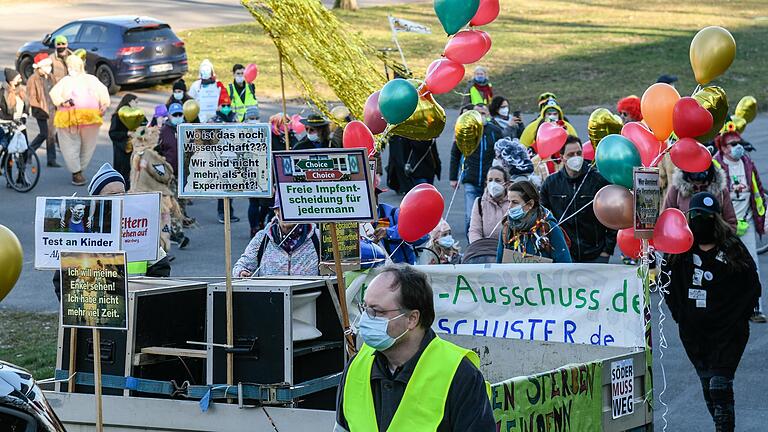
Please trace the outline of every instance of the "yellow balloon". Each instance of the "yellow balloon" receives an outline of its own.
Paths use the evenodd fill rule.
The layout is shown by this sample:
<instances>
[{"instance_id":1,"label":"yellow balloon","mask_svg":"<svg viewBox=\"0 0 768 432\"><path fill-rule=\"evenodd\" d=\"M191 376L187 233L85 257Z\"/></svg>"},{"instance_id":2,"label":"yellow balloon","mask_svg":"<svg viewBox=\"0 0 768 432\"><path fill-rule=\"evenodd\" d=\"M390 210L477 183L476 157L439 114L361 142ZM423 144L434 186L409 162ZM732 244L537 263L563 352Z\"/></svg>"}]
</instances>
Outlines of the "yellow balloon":
<instances>
[{"instance_id":1,"label":"yellow balloon","mask_svg":"<svg viewBox=\"0 0 768 432\"><path fill-rule=\"evenodd\" d=\"M200 111L200 107L197 101L190 99L184 103L183 107L183 111L184 117L187 122L193 122L198 116Z\"/></svg>"},{"instance_id":2,"label":"yellow balloon","mask_svg":"<svg viewBox=\"0 0 768 432\"><path fill-rule=\"evenodd\" d=\"M612 113L607 108L598 108L591 113L588 122L588 135L591 142L596 146L605 136L613 134L620 134L623 126L623 122L620 117Z\"/></svg>"},{"instance_id":3,"label":"yellow balloon","mask_svg":"<svg viewBox=\"0 0 768 432\"><path fill-rule=\"evenodd\" d=\"M0 270L0 298L0 302L11 291L17 281L22 269L23 259L23 253L21 245L18 239L12 231L3 225L0 225Z\"/></svg>"},{"instance_id":4,"label":"yellow balloon","mask_svg":"<svg viewBox=\"0 0 768 432\"><path fill-rule=\"evenodd\" d=\"M483 134L483 119L481 114L473 110L469 110L458 117L455 129L455 133L456 145L465 157L468 157L475 152L479 144Z\"/></svg>"},{"instance_id":5,"label":"yellow balloon","mask_svg":"<svg viewBox=\"0 0 768 432\"><path fill-rule=\"evenodd\" d=\"M74 51L73 54L77 56L84 62L86 61L86 58L87 52L85 49L81 48Z\"/></svg>"},{"instance_id":6,"label":"yellow balloon","mask_svg":"<svg viewBox=\"0 0 768 432\"><path fill-rule=\"evenodd\" d=\"M135 131L146 119L145 115L142 109L138 108L134 108L129 106L124 106L118 110L118 116L120 120L126 127L130 131Z\"/></svg>"},{"instance_id":7,"label":"yellow balloon","mask_svg":"<svg viewBox=\"0 0 768 432\"><path fill-rule=\"evenodd\" d=\"M695 75L696 80L700 85L705 85L724 73L730 66L735 58L736 50L736 44L735 40L729 31L724 28L717 26L710 26L699 31L692 40L690 48L690 62Z\"/></svg>"},{"instance_id":8,"label":"yellow balloon","mask_svg":"<svg viewBox=\"0 0 768 432\"><path fill-rule=\"evenodd\" d=\"M415 111L407 120L395 126L391 130L392 134L415 140L430 140L439 137L446 125L446 114L444 109L436 102L430 93L419 98L419 102Z\"/></svg>"},{"instance_id":9,"label":"yellow balloon","mask_svg":"<svg viewBox=\"0 0 768 432\"><path fill-rule=\"evenodd\" d=\"M746 121L746 123L751 123L756 116L757 112L757 100L752 96L745 96L740 100L735 109L735 115Z\"/></svg>"},{"instance_id":10,"label":"yellow balloon","mask_svg":"<svg viewBox=\"0 0 768 432\"><path fill-rule=\"evenodd\" d=\"M713 125L708 133L696 138L699 142L706 143L714 139L728 119L728 115L729 107L726 93L721 87L713 86L708 86L703 88L693 96L698 101L700 105L711 113L713 117Z\"/></svg>"}]
</instances>

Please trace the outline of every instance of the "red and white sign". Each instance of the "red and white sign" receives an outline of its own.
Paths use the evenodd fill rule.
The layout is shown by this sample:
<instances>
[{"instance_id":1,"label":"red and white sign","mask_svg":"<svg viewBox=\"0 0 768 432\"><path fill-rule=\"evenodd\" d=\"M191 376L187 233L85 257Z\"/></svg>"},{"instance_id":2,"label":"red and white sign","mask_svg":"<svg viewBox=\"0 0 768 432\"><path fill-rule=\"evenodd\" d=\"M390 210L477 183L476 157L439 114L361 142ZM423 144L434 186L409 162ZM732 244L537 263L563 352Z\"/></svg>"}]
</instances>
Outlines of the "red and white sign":
<instances>
[{"instance_id":1,"label":"red and white sign","mask_svg":"<svg viewBox=\"0 0 768 432\"><path fill-rule=\"evenodd\" d=\"M344 174L340 171L336 170L331 170L329 171L306 171L306 176L307 180L315 181L332 180L340 180Z\"/></svg>"}]
</instances>

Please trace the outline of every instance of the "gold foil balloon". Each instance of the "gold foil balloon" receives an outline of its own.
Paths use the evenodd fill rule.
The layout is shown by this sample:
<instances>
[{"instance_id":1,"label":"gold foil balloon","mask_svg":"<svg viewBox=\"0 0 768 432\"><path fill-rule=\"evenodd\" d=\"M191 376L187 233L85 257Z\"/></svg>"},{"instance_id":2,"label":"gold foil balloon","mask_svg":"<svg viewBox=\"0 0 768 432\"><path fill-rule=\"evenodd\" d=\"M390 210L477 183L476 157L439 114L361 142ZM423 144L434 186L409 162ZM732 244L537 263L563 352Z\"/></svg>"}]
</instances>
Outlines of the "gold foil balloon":
<instances>
[{"instance_id":1,"label":"gold foil balloon","mask_svg":"<svg viewBox=\"0 0 768 432\"><path fill-rule=\"evenodd\" d=\"M12 231L3 225L0 225L0 302L11 291L17 281L22 269L23 259L23 253L21 245L18 239Z\"/></svg>"},{"instance_id":2,"label":"gold foil balloon","mask_svg":"<svg viewBox=\"0 0 768 432\"><path fill-rule=\"evenodd\" d=\"M118 116L120 120L126 127L130 131L134 131L140 126L142 122L146 120L144 112L139 108L135 108L128 106L124 106L118 110Z\"/></svg>"},{"instance_id":3,"label":"gold foil balloon","mask_svg":"<svg viewBox=\"0 0 768 432\"><path fill-rule=\"evenodd\" d=\"M591 113L588 122L588 134L589 138L592 143L598 143L606 136L613 134L620 134L623 126L623 123L620 117L612 113L608 109L602 108L598 108Z\"/></svg>"},{"instance_id":4,"label":"gold foil balloon","mask_svg":"<svg viewBox=\"0 0 768 432\"><path fill-rule=\"evenodd\" d=\"M698 101L700 105L712 114L713 120L713 125L711 129L707 134L697 137L696 140L703 143L711 141L720 131L727 120L729 108L726 93L721 87L713 86L706 86L692 96Z\"/></svg>"},{"instance_id":5,"label":"gold foil balloon","mask_svg":"<svg viewBox=\"0 0 768 432\"><path fill-rule=\"evenodd\" d=\"M732 116L731 119L735 127L736 131L740 133L741 134L743 133L748 123L744 118L737 116Z\"/></svg>"},{"instance_id":6,"label":"gold foil balloon","mask_svg":"<svg viewBox=\"0 0 768 432\"><path fill-rule=\"evenodd\" d=\"M183 111L184 117L187 122L193 122L198 116L200 111L200 107L197 101L190 99L183 104Z\"/></svg>"},{"instance_id":7,"label":"gold foil balloon","mask_svg":"<svg viewBox=\"0 0 768 432\"><path fill-rule=\"evenodd\" d=\"M456 145L466 158L473 154L479 145L483 132L483 119L481 114L473 110L469 110L458 117L455 129L455 133Z\"/></svg>"},{"instance_id":8,"label":"gold foil balloon","mask_svg":"<svg viewBox=\"0 0 768 432\"><path fill-rule=\"evenodd\" d=\"M700 85L705 85L724 73L730 66L735 58L736 50L736 44L735 40L729 31L724 28L717 26L710 26L699 31L692 40L689 53L691 65L695 75L696 80Z\"/></svg>"},{"instance_id":9,"label":"gold foil balloon","mask_svg":"<svg viewBox=\"0 0 768 432\"><path fill-rule=\"evenodd\" d=\"M757 100L752 96L744 96L738 103L735 109L735 116L739 117L744 120L748 123L752 122L756 116L757 112Z\"/></svg>"},{"instance_id":10,"label":"gold foil balloon","mask_svg":"<svg viewBox=\"0 0 768 432\"><path fill-rule=\"evenodd\" d=\"M420 97L415 112L405 121L393 127L391 131L392 134L415 140L430 140L439 137L446 125L446 114L444 109L436 102L431 93Z\"/></svg>"}]
</instances>

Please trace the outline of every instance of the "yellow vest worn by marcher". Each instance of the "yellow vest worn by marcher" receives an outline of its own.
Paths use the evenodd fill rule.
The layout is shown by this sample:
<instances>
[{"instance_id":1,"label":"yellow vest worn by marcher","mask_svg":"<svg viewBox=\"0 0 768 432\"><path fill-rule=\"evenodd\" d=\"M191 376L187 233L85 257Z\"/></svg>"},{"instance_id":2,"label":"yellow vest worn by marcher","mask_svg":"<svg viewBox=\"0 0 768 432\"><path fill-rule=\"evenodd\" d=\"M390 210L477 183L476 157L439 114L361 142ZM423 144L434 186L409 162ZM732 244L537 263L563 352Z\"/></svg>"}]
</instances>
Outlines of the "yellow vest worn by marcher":
<instances>
[{"instance_id":1,"label":"yellow vest worn by marcher","mask_svg":"<svg viewBox=\"0 0 768 432\"><path fill-rule=\"evenodd\" d=\"M435 336L421 355L390 425L387 431L396 432L416 431L423 432L436 431L444 416L444 410L451 384L461 361L466 357L479 369L479 357L475 352L458 346ZM343 412L348 424L350 432L379 432L371 386L371 372L375 357L375 350L365 343L348 368L343 393ZM487 391L490 396L490 386L486 383Z\"/></svg>"},{"instance_id":2,"label":"yellow vest worn by marcher","mask_svg":"<svg viewBox=\"0 0 768 432\"><path fill-rule=\"evenodd\" d=\"M255 95L255 86L251 83L246 83L244 91L244 99L241 98L236 89L234 84L230 83L228 86L228 91L231 102L231 109L236 115L238 122L243 122L247 108L253 106L258 107L258 101Z\"/></svg>"}]
</instances>

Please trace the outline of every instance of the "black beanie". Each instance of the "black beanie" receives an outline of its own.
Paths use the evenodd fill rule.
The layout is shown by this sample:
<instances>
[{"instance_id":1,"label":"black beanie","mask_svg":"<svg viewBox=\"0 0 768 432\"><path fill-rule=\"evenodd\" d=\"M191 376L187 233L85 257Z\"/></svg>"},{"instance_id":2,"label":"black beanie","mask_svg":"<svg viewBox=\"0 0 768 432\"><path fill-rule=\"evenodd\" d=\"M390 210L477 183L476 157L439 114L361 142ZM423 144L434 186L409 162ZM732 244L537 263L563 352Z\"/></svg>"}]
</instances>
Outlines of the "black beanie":
<instances>
[{"instance_id":1,"label":"black beanie","mask_svg":"<svg viewBox=\"0 0 768 432\"><path fill-rule=\"evenodd\" d=\"M8 84L20 74L15 70L11 68L5 68L4 71L5 80Z\"/></svg>"},{"instance_id":2,"label":"black beanie","mask_svg":"<svg viewBox=\"0 0 768 432\"><path fill-rule=\"evenodd\" d=\"M173 89L174 91L179 90L181 90L185 92L187 91L187 88L184 80L182 79L180 79L173 84Z\"/></svg>"}]
</instances>

